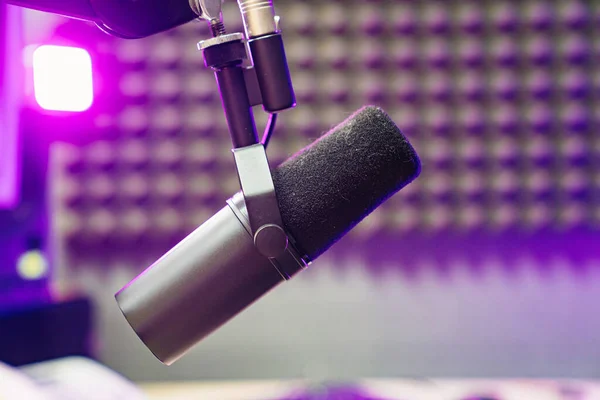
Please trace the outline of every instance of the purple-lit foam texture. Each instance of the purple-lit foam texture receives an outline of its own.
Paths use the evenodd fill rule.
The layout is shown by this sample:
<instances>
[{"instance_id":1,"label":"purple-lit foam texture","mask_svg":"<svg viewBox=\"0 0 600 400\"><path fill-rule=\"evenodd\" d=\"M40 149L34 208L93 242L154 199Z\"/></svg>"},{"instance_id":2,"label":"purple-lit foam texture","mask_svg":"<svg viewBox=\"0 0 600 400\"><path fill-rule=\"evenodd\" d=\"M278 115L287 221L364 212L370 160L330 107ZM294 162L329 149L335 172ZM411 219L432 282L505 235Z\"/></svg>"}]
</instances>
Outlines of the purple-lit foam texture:
<instances>
[{"instance_id":1,"label":"purple-lit foam texture","mask_svg":"<svg viewBox=\"0 0 600 400\"><path fill-rule=\"evenodd\" d=\"M599 229L600 217L600 139L597 134L600 117L600 8L582 0L553 3L539 1L459 2L357 1L278 1L277 6L285 27L286 47L300 107L281 116L281 123L268 151L271 161L276 165L367 102L382 106L408 136L422 159L423 175L384 205L350 234L360 240L390 233L498 232L509 231L530 232ZM56 184L60 187L58 218L67 221L66 243L105 246L112 241L115 247L153 238L161 243L184 235L207 218L238 188L225 124L212 72L206 70L194 44L208 34L204 24L192 23L173 31L143 40L114 42L116 55L122 63L121 112L112 119L119 138L81 148L59 148L55 160L61 172ZM226 4L226 19L231 31L242 29L234 4ZM264 126L265 117L257 112L258 126Z\"/></svg>"}]
</instances>

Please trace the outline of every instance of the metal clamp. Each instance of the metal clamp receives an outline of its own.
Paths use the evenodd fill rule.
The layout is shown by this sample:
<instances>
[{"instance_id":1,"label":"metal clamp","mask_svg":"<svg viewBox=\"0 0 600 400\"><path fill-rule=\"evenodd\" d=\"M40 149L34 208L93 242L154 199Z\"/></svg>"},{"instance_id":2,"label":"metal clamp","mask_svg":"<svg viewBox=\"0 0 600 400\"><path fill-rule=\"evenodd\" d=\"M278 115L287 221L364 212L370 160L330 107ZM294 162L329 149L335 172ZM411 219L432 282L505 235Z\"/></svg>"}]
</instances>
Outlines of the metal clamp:
<instances>
[{"instance_id":1,"label":"metal clamp","mask_svg":"<svg viewBox=\"0 0 600 400\"><path fill-rule=\"evenodd\" d=\"M288 236L289 242L287 248L282 254L275 258L269 258L269 260L275 269L276 269L283 279L288 280L292 278L297 273L307 268L311 261L308 256L298 251L293 237ZM242 192L239 192L227 201L230 208L251 237L253 236L249 221L249 213Z\"/></svg>"},{"instance_id":2,"label":"metal clamp","mask_svg":"<svg viewBox=\"0 0 600 400\"><path fill-rule=\"evenodd\" d=\"M232 33L228 34L222 35L208 39L198 42L197 46L199 50L204 50L210 47L231 42L238 42L244 40L244 35L241 33Z\"/></svg>"},{"instance_id":3,"label":"metal clamp","mask_svg":"<svg viewBox=\"0 0 600 400\"><path fill-rule=\"evenodd\" d=\"M255 245L261 254L269 258L275 258L283 254L288 246L288 237L283 227L283 223L280 213L273 182L265 149L261 143L249 146L233 149L234 157L240 183L249 217L250 226Z\"/></svg>"}]
</instances>

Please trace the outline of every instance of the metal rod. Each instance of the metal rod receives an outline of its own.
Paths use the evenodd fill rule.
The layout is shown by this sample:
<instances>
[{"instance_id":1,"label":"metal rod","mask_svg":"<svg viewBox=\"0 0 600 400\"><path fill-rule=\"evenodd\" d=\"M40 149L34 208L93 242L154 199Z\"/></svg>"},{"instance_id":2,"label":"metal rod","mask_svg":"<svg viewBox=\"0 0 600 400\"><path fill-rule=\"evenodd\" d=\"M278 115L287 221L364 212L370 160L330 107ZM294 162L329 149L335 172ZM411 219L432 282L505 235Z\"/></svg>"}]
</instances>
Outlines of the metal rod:
<instances>
[{"instance_id":1,"label":"metal rod","mask_svg":"<svg viewBox=\"0 0 600 400\"><path fill-rule=\"evenodd\" d=\"M243 70L240 66L229 66L215 71L224 110L234 148L246 147L258 143L258 136L251 106L250 105L246 88Z\"/></svg>"}]
</instances>

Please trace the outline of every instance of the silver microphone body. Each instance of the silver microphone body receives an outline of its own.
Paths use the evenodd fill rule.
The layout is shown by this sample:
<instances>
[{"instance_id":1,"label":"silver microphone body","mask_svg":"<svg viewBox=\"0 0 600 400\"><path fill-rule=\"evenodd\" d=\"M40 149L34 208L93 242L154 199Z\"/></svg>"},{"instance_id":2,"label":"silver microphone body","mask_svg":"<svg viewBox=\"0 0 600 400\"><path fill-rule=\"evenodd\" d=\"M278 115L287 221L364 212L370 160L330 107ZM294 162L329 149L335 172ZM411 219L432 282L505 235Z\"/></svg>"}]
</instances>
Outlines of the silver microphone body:
<instances>
[{"instance_id":1,"label":"silver microphone body","mask_svg":"<svg viewBox=\"0 0 600 400\"><path fill-rule=\"evenodd\" d=\"M116 299L126 319L143 342L159 360L168 365L172 364L198 342L280 283L289 278L293 273L285 276L275 267L272 261L259 253L247 228L247 215L244 208L242 195L238 194L231 199L226 206L189 235L117 294Z\"/></svg>"}]
</instances>

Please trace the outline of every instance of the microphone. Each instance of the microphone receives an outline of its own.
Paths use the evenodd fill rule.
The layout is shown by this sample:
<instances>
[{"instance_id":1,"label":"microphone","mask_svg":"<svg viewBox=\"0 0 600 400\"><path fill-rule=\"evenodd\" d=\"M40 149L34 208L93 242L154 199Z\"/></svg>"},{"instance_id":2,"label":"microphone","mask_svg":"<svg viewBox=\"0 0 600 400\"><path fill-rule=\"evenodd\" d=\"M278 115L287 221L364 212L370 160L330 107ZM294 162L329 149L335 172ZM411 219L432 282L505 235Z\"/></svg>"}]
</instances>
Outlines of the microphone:
<instances>
[{"instance_id":1,"label":"microphone","mask_svg":"<svg viewBox=\"0 0 600 400\"><path fill-rule=\"evenodd\" d=\"M292 277L296 271L289 274L281 273L273 261L260 254L254 244L242 195L238 193L228 200L228 204L115 295L123 314L139 337L159 360L170 365L201 340L281 282ZM388 115L379 107L369 106L359 110L331 131L275 169L272 174L281 217L291 243L307 263L316 259L384 201L416 178L420 172L420 162L414 149Z\"/></svg>"}]
</instances>

